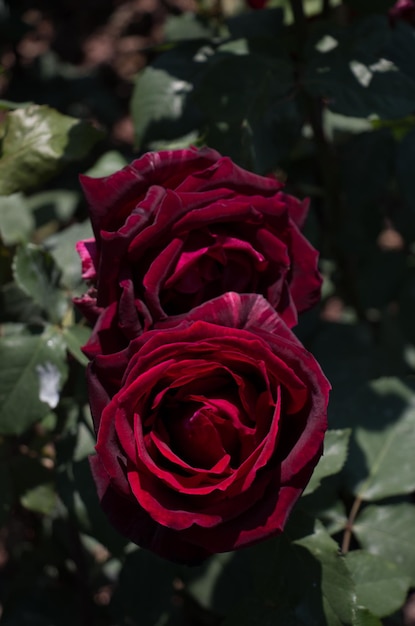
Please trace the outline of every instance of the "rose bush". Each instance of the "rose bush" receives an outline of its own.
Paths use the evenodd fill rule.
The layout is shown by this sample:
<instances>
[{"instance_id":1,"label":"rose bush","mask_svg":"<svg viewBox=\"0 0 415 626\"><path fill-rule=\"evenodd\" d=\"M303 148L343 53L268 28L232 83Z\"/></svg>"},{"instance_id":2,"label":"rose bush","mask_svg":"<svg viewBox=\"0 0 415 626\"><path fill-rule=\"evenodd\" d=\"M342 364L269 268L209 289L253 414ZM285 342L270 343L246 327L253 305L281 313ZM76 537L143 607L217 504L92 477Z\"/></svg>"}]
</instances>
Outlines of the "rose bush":
<instances>
[{"instance_id":1,"label":"rose bush","mask_svg":"<svg viewBox=\"0 0 415 626\"><path fill-rule=\"evenodd\" d=\"M280 532L292 508L304 489L322 452L329 384L315 361L262 296L229 293L193 309L189 314L159 323L155 329L143 333L119 353L97 356L90 365L88 375L91 407L97 435L96 455L90 461L103 508L116 528L134 542L172 560L189 563L197 562L213 553L230 550L251 544Z\"/></svg>"},{"instance_id":2,"label":"rose bush","mask_svg":"<svg viewBox=\"0 0 415 626\"><path fill-rule=\"evenodd\" d=\"M92 337L84 350L89 355L114 352L126 346L129 341L158 321L171 315L181 314L227 291L263 294L290 327L296 325L297 313L313 305L319 299L321 282L317 267L317 253L300 232L309 204L284 193L280 182L245 171L213 150L192 148L184 150L149 153L113 175L99 179L80 177L89 205L95 239L78 242L84 278L91 283L90 291L76 303L95 327Z\"/></svg>"}]
</instances>

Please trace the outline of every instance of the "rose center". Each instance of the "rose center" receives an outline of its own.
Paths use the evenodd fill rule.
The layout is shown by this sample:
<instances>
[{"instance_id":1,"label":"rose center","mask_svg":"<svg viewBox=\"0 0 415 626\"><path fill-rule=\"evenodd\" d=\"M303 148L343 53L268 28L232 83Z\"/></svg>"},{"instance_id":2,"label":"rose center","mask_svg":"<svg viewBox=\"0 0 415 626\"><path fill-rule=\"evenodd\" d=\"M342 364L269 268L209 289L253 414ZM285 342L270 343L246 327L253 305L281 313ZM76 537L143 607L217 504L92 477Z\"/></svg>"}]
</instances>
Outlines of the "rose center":
<instances>
[{"instance_id":1,"label":"rose center","mask_svg":"<svg viewBox=\"0 0 415 626\"><path fill-rule=\"evenodd\" d=\"M174 269L165 283L161 293L161 302L164 310L169 314L179 314L227 291L235 291L240 293L257 291L259 279L258 275L266 269L267 263L262 255L248 242L219 233L198 233L190 234L183 247L182 251Z\"/></svg>"}]
</instances>

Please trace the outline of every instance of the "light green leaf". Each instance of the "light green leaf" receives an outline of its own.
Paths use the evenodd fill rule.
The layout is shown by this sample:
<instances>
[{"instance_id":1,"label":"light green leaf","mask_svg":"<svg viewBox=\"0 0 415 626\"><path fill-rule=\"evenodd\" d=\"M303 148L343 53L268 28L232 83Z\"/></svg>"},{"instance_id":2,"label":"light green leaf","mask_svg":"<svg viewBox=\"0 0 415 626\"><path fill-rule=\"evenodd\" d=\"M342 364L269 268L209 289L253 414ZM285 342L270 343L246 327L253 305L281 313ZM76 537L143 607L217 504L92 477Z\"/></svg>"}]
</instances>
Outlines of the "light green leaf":
<instances>
[{"instance_id":1,"label":"light green leaf","mask_svg":"<svg viewBox=\"0 0 415 626\"><path fill-rule=\"evenodd\" d=\"M16 283L23 291L33 299L33 301L46 311L51 321L55 323L59 323L66 313L68 306L67 298L60 288L61 272L50 253L40 247L30 244L26 246L20 246L15 256L13 264L13 272Z\"/></svg>"},{"instance_id":2,"label":"light green leaf","mask_svg":"<svg viewBox=\"0 0 415 626\"><path fill-rule=\"evenodd\" d=\"M111 150L103 154L93 166L89 170L85 172L85 175L92 177L101 177L108 176L121 169L126 165L127 165L127 161L122 154L115 150Z\"/></svg>"},{"instance_id":3,"label":"light green leaf","mask_svg":"<svg viewBox=\"0 0 415 626\"><path fill-rule=\"evenodd\" d=\"M83 158L102 134L86 122L60 114L59 112L46 106L32 105L8 112L3 127L0 163L0 193L5 195L20 191L25 191L37 186L55 174L65 163Z\"/></svg>"},{"instance_id":4,"label":"light green leaf","mask_svg":"<svg viewBox=\"0 0 415 626\"><path fill-rule=\"evenodd\" d=\"M314 533L296 541L295 544L306 548L319 563L321 567L321 588L324 612L328 626L339 626L352 623L352 609L355 602L355 591L352 579L342 557L339 554L339 546L331 537L319 521L315 519Z\"/></svg>"},{"instance_id":5,"label":"light green leaf","mask_svg":"<svg viewBox=\"0 0 415 626\"><path fill-rule=\"evenodd\" d=\"M29 510L47 515L51 515L56 503L56 495L53 484L41 484L25 492L20 499L22 506Z\"/></svg>"},{"instance_id":6,"label":"light green leaf","mask_svg":"<svg viewBox=\"0 0 415 626\"><path fill-rule=\"evenodd\" d=\"M304 495L309 495L318 488L321 482L326 477L338 473L342 468L346 460L349 440L351 432L350 428L341 430L330 430L326 432L324 443L324 453L314 471L309 483L304 491Z\"/></svg>"},{"instance_id":7,"label":"light green leaf","mask_svg":"<svg viewBox=\"0 0 415 626\"><path fill-rule=\"evenodd\" d=\"M16 193L8 196L0 196L0 234L2 239L6 245L11 245L24 241L30 234L34 227L34 220L32 215L27 206L25 197L20 193Z\"/></svg>"},{"instance_id":8,"label":"light green leaf","mask_svg":"<svg viewBox=\"0 0 415 626\"><path fill-rule=\"evenodd\" d=\"M81 348L88 340L91 333L91 329L84 326L76 325L74 326L64 328L63 333L62 332L68 350L76 359L80 364L86 366L90 360L82 353Z\"/></svg>"},{"instance_id":9,"label":"light green leaf","mask_svg":"<svg viewBox=\"0 0 415 626\"><path fill-rule=\"evenodd\" d=\"M392 496L411 493L415 488L415 394L408 381L403 382L395 378L382 378L372 383L354 398L350 423L354 423L354 436L358 451L354 445L350 450L349 461L346 467L347 482L355 495L366 501L373 501Z\"/></svg>"},{"instance_id":10,"label":"light green leaf","mask_svg":"<svg viewBox=\"0 0 415 626\"><path fill-rule=\"evenodd\" d=\"M77 191L66 189L52 189L32 194L27 197L27 205L40 225L54 221L58 221L64 223L68 222L72 217L76 210L81 194Z\"/></svg>"},{"instance_id":11,"label":"light green leaf","mask_svg":"<svg viewBox=\"0 0 415 626\"><path fill-rule=\"evenodd\" d=\"M43 418L51 409L55 407L59 399L59 393L67 377L66 352L66 347L62 337L51 329L47 329L42 335L34 336L11 335L0 339L0 433L19 435L35 422Z\"/></svg>"},{"instance_id":12,"label":"light green leaf","mask_svg":"<svg viewBox=\"0 0 415 626\"><path fill-rule=\"evenodd\" d=\"M353 626L383 626L381 621L367 609L359 606L355 608L353 622Z\"/></svg>"},{"instance_id":13,"label":"light green leaf","mask_svg":"<svg viewBox=\"0 0 415 626\"><path fill-rule=\"evenodd\" d=\"M353 527L353 531L362 547L369 552L382 557L392 562L405 574L411 578L413 587L415 583L415 506L407 503L401 503L384 506L369 506L362 511Z\"/></svg>"},{"instance_id":14,"label":"light green leaf","mask_svg":"<svg viewBox=\"0 0 415 626\"><path fill-rule=\"evenodd\" d=\"M154 151L169 150L178 150L187 148L192 145L196 145L199 139L199 135L198 131L193 131L181 137L178 137L171 140L162 139L148 142L149 149Z\"/></svg>"},{"instance_id":15,"label":"light green leaf","mask_svg":"<svg viewBox=\"0 0 415 626\"><path fill-rule=\"evenodd\" d=\"M81 273L81 261L75 247L78 241L89 238L93 236L91 224L89 220L83 221L85 222L73 224L60 232L51 236L44 242L62 273L62 283L72 290L82 282Z\"/></svg>"},{"instance_id":16,"label":"light green leaf","mask_svg":"<svg viewBox=\"0 0 415 626\"><path fill-rule=\"evenodd\" d=\"M187 12L180 15L172 15L167 18L164 29L165 40L170 42L173 41L179 41L199 39L211 39L215 34L211 25L208 21L203 21L198 15L193 12Z\"/></svg>"},{"instance_id":17,"label":"light green leaf","mask_svg":"<svg viewBox=\"0 0 415 626\"><path fill-rule=\"evenodd\" d=\"M2 99L0 99L0 110L10 110L17 109L29 106L33 104L32 102L14 102Z\"/></svg>"},{"instance_id":18,"label":"light green leaf","mask_svg":"<svg viewBox=\"0 0 415 626\"><path fill-rule=\"evenodd\" d=\"M186 97L192 89L192 85L188 82L177 78L164 70L148 66L137 76L131 105L135 130L135 140L138 148L154 137L148 135L152 125L159 125L168 129L170 124L181 119L183 115ZM179 132L178 136L185 134ZM170 140L173 137L165 137Z\"/></svg>"},{"instance_id":19,"label":"light green leaf","mask_svg":"<svg viewBox=\"0 0 415 626\"><path fill-rule=\"evenodd\" d=\"M375 615L379 617L386 617L402 607L405 601L411 582L409 577L403 574L401 569L391 562L378 555L374 555L362 550L354 550L345 556L347 566L352 575L355 584L358 604L366 607Z\"/></svg>"},{"instance_id":20,"label":"light green leaf","mask_svg":"<svg viewBox=\"0 0 415 626\"><path fill-rule=\"evenodd\" d=\"M90 455L94 454L94 450L96 442L95 438L90 429L83 422L79 422L77 428L77 443L76 447L74 451L73 460L77 462L87 459Z\"/></svg>"}]
</instances>

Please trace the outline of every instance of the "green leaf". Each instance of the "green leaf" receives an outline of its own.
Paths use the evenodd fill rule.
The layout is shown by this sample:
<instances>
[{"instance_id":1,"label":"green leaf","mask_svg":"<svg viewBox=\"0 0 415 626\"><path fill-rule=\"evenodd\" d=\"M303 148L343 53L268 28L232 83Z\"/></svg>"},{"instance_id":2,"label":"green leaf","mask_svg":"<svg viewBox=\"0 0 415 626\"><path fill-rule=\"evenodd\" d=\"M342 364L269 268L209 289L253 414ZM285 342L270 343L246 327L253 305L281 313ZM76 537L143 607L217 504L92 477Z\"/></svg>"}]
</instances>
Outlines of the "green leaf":
<instances>
[{"instance_id":1,"label":"green leaf","mask_svg":"<svg viewBox=\"0 0 415 626\"><path fill-rule=\"evenodd\" d=\"M338 473L342 469L347 457L348 446L351 430L345 429L343 430L330 430L326 432L324 443L324 453L313 473L313 474L304 492L304 495L309 495L318 488L325 477Z\"/></svg>"},{"instance_id":2,"label":"green leaf","mask_svg":"<svg viewBox=\"0 0 415 626\"><path fill-rule=\"evenodd\" d=\"M57 323L61 321L67 311L68 305L67 298L60 289L61 272L50 253L40 247L30 244L20 246L15 256L13 264L13 271L15 280L18 286L38 304L42 309L46 311L51 321Z\"/></svg>"},{"instance_id":3,"label":"green leaf","mask_svg":"<svg viewBox=\"0 0 415 626\"><path fill-rule=\"evenodd\" d=\"M61 114L57 111L46 106L31 105L8 113L3 126L3 135L1 145L0 170L0 193L5 195L20 191L25 191L38 186L56 173L66 163L83 158L100 137L101 133L87 123Z\"/></svg>"},{"instance_id":4,"label":"green leaf","mask_svg":"<svg viewBox=\"0 0 415 626\"><path fill-rule=\"evenodd\" d=\"M405 601L411 582L410 578L404 575L396 565L378 555L371 554L362 550L355 550L345 555L346 563L355 583L358 604L366 607L375 615L379 617L386 617L401 608Z\"/></svg>"},{"instance_id":5,"label":"green leaf","mask_svg":"<svg viewBox=\"0 0 415 626\"><path fill-rule=\"evenodd\" d=\"M35 217L37 226L41 226L47 223L57 221L61 223L66 223L71 219L75 212L81 195L79 191L64 189L53 189L31 194L26 201L28 207Z\"/></svg>"},{"instance_id":6,"label":"green leaf","mask_svg":"<svg viewBox=\"0 0 415 626\"><path fill-rule=\"evenodd\" d=\"M319 42L315 42L315 51L309 50L308 57L308 65L305 74L304 83L309 92L315 96L327 98L329 108L336 112L356 117L367 117L374 114L387 119L403 117L412 113L415 94L415 81L395 65L386 55L386 47L392 35L386 16L375 16L358 22L355 27L350 27L328 33L336 44L328 50L319 51Z\"/></svg>"},{"instance_id":7,"label":"green leaf","mask_svg":"<svg viewBox=\"0 0 415 626\"><path fill-rule=\"evenodd\" d=\"M63 333L62 333L68 350L72 355L81 365L86 366L90 360L82 353L81 348L88 340L91 333L91 329L87 327L78 325L64 328Z\"/></svg>"},{"instance_id":8,"label":"green leaf","mask_svg":"<svg viewBox=\"0 0 415 626\"><path fill-rule=\"evenodd\" d=\"M22 506L29 510L46 515L50 515L54 509L56 502L56 494L53 484L41 484L27 491L20 499Z\"/></svg>"},{"instance_id":9,"label":"green leaf","mask_svg":"<svg viewBox=\"0 0 415 626\"><path fill-rule=\"evenodd\" d=\"M38 325L43 324L42 311L40 307L34 303L33 299L18 287L15 282L9 282L0 289L0 318L1 322L23 323L26 324L34 323Z\"/></svg>"},{"instance_id":10,"label":"green leaf","mask_svg":"<svg viewBox=\"0 0 415 626\"><path fill-rule=\"evenodd\" d=\"M108 176L121 169L127 165L127 161L121 153L112 149L111 151L105 152L91 168L85 172L85 175L92 177L101 177Z\"/></svg>"},{"instance_id":11,"label":"green leaf","mask_svg":"<svg viewBox=\"0 0 415 626\"><path fill-rule=\"evenodd\" d=\"M390 28L389 39L385 51L386 58L390 58L397 66L397 67L411 78L415 80L415 33L412 25L402 20L397 20L391 30Z\"/></svg>"},{"instance_id":12,"label":"green leaf","mask_svg":"<svg viewBox=\"0 0 415 626\"><path fill-rule=\"evenodd\" d=\"M82 282L81 273L81 261L75 247L78 241L89 238L93 236L91 224L88 219L81 223L76 223L51 236L44 242L62 273L62 283L72 290Z\"/></svg>"},{"instance_id":13,"label":"green leaf","mask_svg":"<svg viewBox=\"0 0 415 626\"><path fill-rule=\"evenodd\" d=\"M346 467L346 477L348 485L355 495L364 501L375 501L387 497L411 493L415 488L415 393L407 380L403 382L395 378L382 378L370 384L353 398L353 403L349 406L350 416L349 423L354 426L354 440Z\"/></svg>"},{"instance_id":14,"label":"green leaf","mask_svg":"<svg viewBox=\"0 0 415 626\"><path fill-rule=\"evenodd\" d=\"M351 624L352 620L352 610L355 600L354 584L343 559L339 554L339 546L331 537L319 521L315 519L314 533L295 541L296 545L305 547L318 562L321 568L321 588L324 614L326 618L328 626L334 625Z\"/></svg>"},{"instance_id":15,"label":"green leaf","mask_svg":"<svg viewBox=\"0 0 415 626\"><path fill-rule=\"evenodd\" d=\"M367 609L359 606L355 608L353 620L353 626L383 626L381 621Z\"/></svg>"},{"instance_id":16,"label":"green leaf","mask_svg":"<svg viewBox=\"0 0 415 626\"><path fill-rule=\"evenodd\" d=\"M0 99L0 110L10 110L22 108L28 106L33 105L33 103L31 102L25 102L27 103L19 102L14 102L2 99Z\"/></svg>"},{"instance_id":17,"label":"green leaf","mask_svg":"<svg viewBox=\"0 0 415 626\"><path fill-rule=\"evenodd\" d=\"M182 15L172 15L167 18L164 28L164 36L166 41L171 42L176 41L181 42L185 40L200 39L206 39L210 40L215 34L211 24L206 20L202 20L199 16L194 13L189 11L181 14Z\"/></svg>"},{"instance_id":18,"label":"green leaf","mask_svg":"<svg viewBox=\"0 0 415 626\"><path fill-rule=\"evenodd\" d=\"M252 564L254 569L255 591L257 599L248 598L238 610L225 622L226 626L236 626L239 618L243 624L249 624L255 610L264 618L257 624L277 624L341 626L352 623L352 610L355 600L354 583L341 555L337 543L333 540L319 521L296 511L291 517L284 532L281 536L252 548ZM244 621L243 616L245 612L247 616Z\"/></svg>"},{"instance_id":19,"label":"green leaf","mask_svg":"<svg viewBox=\"0 0 415 626\"><path fill-rule=\"evenodd\" d=\"M412 586L415 586L415 506L407 503L401 503L384 506L369 506L362 511L354 525L353 531L362 547L374 555L378 555L395 564L402 572L411 578Z\"/></svg>"},{"instance_id":20,"label":"green leaf","mask_svg":"<svg viewBox=\"0 0 415 626\"><path fill-rule=\"evenodd\" d=\"M27 206L25 197L20 193L16 193L9 196L0 196L0 234L2 239L6 245L11 245L24 241L30 234L34 227L34 220L32 215Z\"/></svg>"},{"instance_id":21,"label":"green leaf","mask_svg":"<svg viewBox=\"0 0 415 626\"><path fill-rule=\"evenodd\" d=\"M272 171L289 152L300 133L297 105L291 94L293 86L292 63L281 51L272 56L267 54L225 54L222 49L213 57L195 89L193 97L207 119L207 128L205 141L243 166L261 173Z\"/></svg>"},{"instance_id":22,"label":"green leaf","mask_svg":"<svg viewBox=\"0 0 415 626\"><path fill-rule=\"evenodd\" d=\"M144 146L146 142L163 139L167 140L184 136L194 128L187 126L184 114L187 96L192 89L192 84L185 79L179 78L162 68L147 66L137 77L131 104L135 131L135 139L137 147ZM174 67L169 71L174 71Z\"/></svg>"},{"instance_id":23,"label":"green leaf","mask_svg":"<svg viewBox=\"0 0 415 626\"><path fill-rule=\"evenodd\" d=\"M42 335L34 336L11 335L0 339L0 434L19 435L35 422L43 418L58 403L60 390L67 377L66 352L66 347L60 334L48 329Z\"/></svg>"}]
</instances>

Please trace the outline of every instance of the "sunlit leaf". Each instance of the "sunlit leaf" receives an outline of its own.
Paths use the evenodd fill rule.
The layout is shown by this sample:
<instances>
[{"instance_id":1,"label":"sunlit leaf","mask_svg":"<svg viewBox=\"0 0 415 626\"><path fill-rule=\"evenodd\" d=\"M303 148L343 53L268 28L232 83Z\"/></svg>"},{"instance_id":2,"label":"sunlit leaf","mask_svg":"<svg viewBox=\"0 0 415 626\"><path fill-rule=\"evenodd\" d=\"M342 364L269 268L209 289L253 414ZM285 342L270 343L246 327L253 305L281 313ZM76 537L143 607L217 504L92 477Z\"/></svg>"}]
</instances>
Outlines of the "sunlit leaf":
<instances>
[{"instance_id":1,"label":"sunlit leaf","mask_svg":"<svg viewBox=\"0 0 415 626\"><path fill-rule=\"evenodd\" d=\"M342 468L346 460L349 440L351 432L349 428L342 430L330 430L326 433L324 443L324 452L304 492L304 495L309 495L318 488L321 482L326 477L338 473Z\"/></svg>"},{"instance_id":2,"label":"sunlit leaf","mask_svg":"<svg viewBox=\"0 0 415 626\"><path fill-rule=\"evenodd\" d=\"M367 501L373 501L392 496L410 493L415 489L415 393L410 384L410 380L401 381L394 378L384 378L373 382L369 386L353 397L353 401L347 408L351 412L350 422L354 427L354 441L346 468L347 481L354 494Z\"/></svg>"},{"instance_id":3,"label":"sunlit leaf","mask_svg":"<svg viewBox=\"0 0 415 626\"><path fill-rule=\"evenodd\" d=\"M85 172L85 175L93 177L102 177L110 175L118 170L123 168L128 163L121 153L114 150L110 150L112 151L105 152L91 168Z\"/></svg>"},{"instance_id":4,"label":"sunlit leaf","mask_svg":"<svg viewBox=\"0 0 415 626\"><path fill-rule=\"evenodd\" d=\"M0 236L6 245L11 245L24 241L30 234L34 227L34 220L32 215L28 208L25 197L20 193L16 193L8 196L0 196Z\"/></svg>"},{"instance_id":5,"label":"sunlit leaf","mask_svg":"<svg viewBox=\"0 0 415 626\"><path fill-rule=\"evenodd\" d=\"M46 515L51 514L56 504L56 493L53 484L42 484L27 491L20 499L22 505L29 510Z\"/></svg>"},{"instance_id":6,"label":"sunlit leaf","mask_svg":"<svg viewBox=\"0 0 415 626\"><path fill-rule=\"evenodd\" d=\"M3 133L0 149L0 194L9 194L34 188L55 174L65 163L80 159L85 156L96 141L100 138L101 134L89 124L83 121L63 115L57 111L46 106L32 105L20 108L8 113L4 122Z\"/></svg>"},{"instance_id":7,"label":"sunlit leaf","mask_svg":"<svg viewBox=\"0 0 415 626\"><path fill-rule=\"evenodd\" d=\"M52 322L59 322L65 314L68 306L67 298L60 288L61 272L50 253L40 247L31 244L26 246L20 246L14 259L13 268L15 281L22 290L33 299L33 301L46 311L49 317Z\"/></svg>"},{"instance_id":8,"label":"sunlit leaf","mask_svg":"<svg viewBox=\"0 0 415 626\"><path fill-rule=\"evenodd\" d=\"M67 374L66 355L66 347L61 336L52 330L47 330L41 335L35 336L11 335L0 339L0 434L20 434L36 421L42 419L55 406L61 389L66 379Z\"/></svg>"},{"instance_id":9,"label":"sunlit leaf","mask_svg":"<svg viewBox=\"0 0 415 626\"><path fill-rule=\"evenodd\" d=\"M372 614L369 610L363 607L357 606L354 612L353 621L353 626L383 626L382 623L377 616Z\"/></svg>"},{"instance_id":10,"label":"sunlit leaf","mask_svg":"<svg viewBox=\"0 0 415 626\"><path fill-rule=\"evenodd\" d=\"M397 565L377 555L371 554L362 550L354 550L346 555L346 563L351 573L356 586L357 601L359 605L365 606L375 615L379 617L386 617L401 608L405 601L411 582L409 577L404 575Z\"/></svg>"},{"instance_id":11,"label":"sunlit leaf","mask_svg":"<svg viewBox=\"0 0 415 626\"><path fill-rule=\"evenodd\" d=\"M395 564L402 573L409 576L414 587L415 583L415 505L406 503L381 506L370 506L364 509L353 526L353 531L363 548L373 554L378 555Z\"/></svg>"},{"instance_id":12,"label":"sunlit leaf","mask_svg":"<svg viewBox=\"0 0 415 626\"><path fill-rule=\"evenodd\" d=\"M81 348L88 340L91 333L91 329L85 326L75 325L76 326L65 327L62 332L68 351L73 355L80 364L86 366L88 363L88 358L82 353Z\"/></svg>"},{"instance_id":13,"label":"sunlit leaf","mask_svg":"<svg viewBox=\"0 0 415 626\"><path fill-rule=\"evenodd\" d=\"M88 219L83 222L73 224L45 240L44 244L50 252L57 265L62 273L62 281L68 288L73 289L81 283L81 261L75 247L78 241L89 238L93 236L91 224Z\"/></svg>"}]
</instances>

